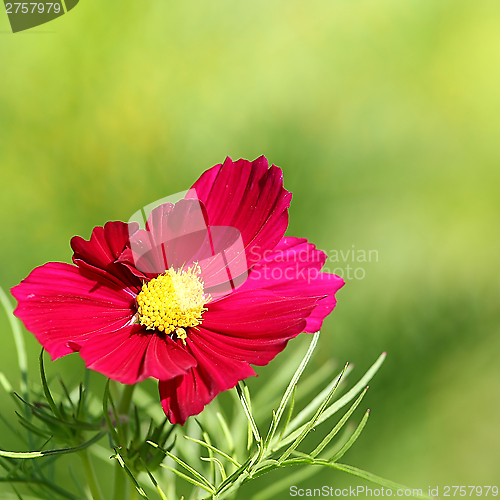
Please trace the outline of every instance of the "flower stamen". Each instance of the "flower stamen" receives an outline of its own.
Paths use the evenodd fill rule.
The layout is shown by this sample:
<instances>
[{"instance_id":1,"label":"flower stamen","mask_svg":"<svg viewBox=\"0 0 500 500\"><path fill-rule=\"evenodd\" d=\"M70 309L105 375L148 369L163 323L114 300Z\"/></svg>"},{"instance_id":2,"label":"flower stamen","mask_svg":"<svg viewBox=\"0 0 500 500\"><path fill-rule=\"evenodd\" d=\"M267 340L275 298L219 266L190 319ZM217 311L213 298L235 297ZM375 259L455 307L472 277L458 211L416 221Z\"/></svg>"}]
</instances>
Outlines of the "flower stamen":
<instances>
[{"instance_id":1,"label":"flower stamen","mask_svg":"<svg viewBox=\"0 0 500 500\"><path fill-rule=\"evenodd\" d=\"M186 345L187 334L185 329L201 324L203 312L208 309L204 306L210 299L210 295L204 293L204 284L201 278L201 271L200 266L196 263L186 269L175 270L171 268L164 273L152 279L148 282L144 282L141 291L136 298L138 309L138 322L149 330L157 329L168 334L174 333Z\"/></svg>"}]
</instances>

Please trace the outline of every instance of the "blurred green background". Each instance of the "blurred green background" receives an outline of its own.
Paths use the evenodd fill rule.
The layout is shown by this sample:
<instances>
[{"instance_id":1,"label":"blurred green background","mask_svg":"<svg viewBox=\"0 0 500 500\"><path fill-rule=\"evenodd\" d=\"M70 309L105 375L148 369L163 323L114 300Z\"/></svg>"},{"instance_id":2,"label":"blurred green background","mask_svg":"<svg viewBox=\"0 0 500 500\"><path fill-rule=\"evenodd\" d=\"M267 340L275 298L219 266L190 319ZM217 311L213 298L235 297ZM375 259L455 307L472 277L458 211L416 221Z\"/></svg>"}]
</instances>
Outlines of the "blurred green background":
<instances>
[{"instance_id":1,"label":"blurred green background","mask_svg":"<svg viewBox=\"0 0 500 500\"><path fill-rule=\"evenodd\" d=\"M109 220L127 220L140 206L188 188L204 170L228 157L253 159L262 154L284 169L285 187L293 192L288 235L306 237L324 250L378 250L378 261L350 265L365 268L365 279L350 279L338 295L338 307L325 323L316 365L330 358L355 363L354 382L384 350L389 355L361 407L372 409L368 427L343 461L413 487L500 484L499 208L500 152L500 3L496 0L348 0L152 1L83 0L71 13L34 30L12 36L6 14L0 14L0 201L4 232L0 249L0 284L6 291L46 261L70 261L69 239L76 234L89 238L92 228ZM0 312L0 369L16 382L17 373L14 344L5 313ZM300 484L304 487L367 484L340 473L324 472ZM237 498L245 499L282 476L278 474L249 484ZM76 355L54 363L55 369L70 378L79 364ZM25 334L34 378L39 350L36 340ZM16 446L4 425L0 423L0 448ZM14 422L13 405L1 389L0 403ZM266 378L280 368L280 360L259 372ZM287 490L274 498L290 498Z\"/></svg>"}]
</instances>

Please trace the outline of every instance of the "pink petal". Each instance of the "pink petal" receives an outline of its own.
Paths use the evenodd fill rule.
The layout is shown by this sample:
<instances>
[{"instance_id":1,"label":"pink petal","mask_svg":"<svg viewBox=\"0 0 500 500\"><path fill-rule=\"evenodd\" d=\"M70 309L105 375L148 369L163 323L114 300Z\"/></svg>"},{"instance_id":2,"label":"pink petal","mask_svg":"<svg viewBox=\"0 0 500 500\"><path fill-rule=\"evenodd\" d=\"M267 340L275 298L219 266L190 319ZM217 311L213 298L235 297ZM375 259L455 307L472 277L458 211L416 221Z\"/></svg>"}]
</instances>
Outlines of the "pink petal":
<instances>
[{"instance_id":1,"label":"pink petal","mask_svg":"<svg viewBox=\"0 0 500 500\"><path fill-rule=\"evenodd\" d=\"M247 363L228 358L213 351L208 352L198 347L196 343L188 340L188 348L199 363L186 374L172 380L159 382L159 389L162 406L171 423L179 423L183 425L189 416L200 413L207 404L219 393L234 387L238 381L256 374Z\"/></svg>"},{"instance_id":2,"label":"pink petal","mask_svg":"<svg viewBox=\"0 0 500 500\"><path fill-rule=\"evenodd\" d=\"M243 292L262 288L287 297L304 297L308 296L323 297L317 302L317 306L307 319L307 324L304 331L311 333L320 330L324 319L332 311L336 304L335 293L345 284L342 278L332 274L319 272L325 261L326 255L304 239L286 237L255 266L244 285L238 290Z\"/></svg>"},{"instance_id":3,"label":"pink petal","mask_svg":"<svg viewBox=\"0 0 500 500\"><path fill-rule=\"evenodd\" d=\"M138 230L130 239L130 248L126 249L118 261L128 266L130 270L140 277L152 278L172 267L177 269L183 266L187 266L200 259L200 254L212 255L205 208L198 200L182 200L174 205L167 203L153 209L148 219L145 229Z\"/></svg>"},{"instance_id":4,"label":"pink petal","mask_svg":"<svg viewBox=\"0 0 500 500\"><path fill-rule=\"evenodd\" d=\"M159 336L154 332L149 332L139 325L131 325L112 333L96 334L87 339L79 351L81 357L85 360L87 368L97 371L112 379L125 384L133 384L141 381L149 377L168 379L173 378L185 373L192 367L196 365L196 361L184 348L179 346L168 336Z\"/></svg>"},{"instance_id":5,"label":"pink petal","mask_svg":"<svg viewBox=\"0 0 500 500\"><path fill-rule=\"evenodd\" d=\"M188 336L198 345L203 347L207 351L213 351L231 358L260 366L266 365L278 354L285 348L290 338L294 337L295 333L283 336L272 336L252 338L236 337L226 334L218 333L199 326L195 329L191 329Z\"/></svg>"},{"instance_id":6,"label":"pink petal","mask_svg":"<svg viewBox=\"0 0 500 500\"><path fill-rule=\"evenodd\" d=\"M185 373L197 364L196 359L188 353L184 346L180 346L180 341L175 342L171 337L156 333L152 337L145 357L144 370L148 377L152 377L161 380L171 379Z\"/></svg>"},{"instance_id":7,"label":"pink petal","mask_svg":"<svg viewBox=\"0 0 500 500\"><path fill-rule=\"evenodd\" d=\"M140 280L136 279L125 267L115 262L127 245L131 234L137 230L137 226L135 223L130 225L122 222L107 222L104 227L95 227L89 241L77 236L71 239L71 245L74 252L73 259L74 263L84 270L89 271L93 274L98 274L116 284L125 284L134 288L140 287Z\"/></svg>"},{"instance_id":8,"label":"pink petal","mask_svg":"<svg viewBox=\"0 0 500 500\"><path fill-rule=\"evenodd\" d=\"M263 156L252 162L241 160L234 162L228 157L223 165L217 165L203 174L193 186L187 196L192 198L194 190L198 199L206 206L210 225L237 228L241 234L245 250L248 270L260 260L265 252L273 248L280 240L288 226L288 209L292 195L283 188L282 170L275 166L268 168L268 162Z\"/></svg>"},{"instance_id":9,"label":"pink petal","mask_svg":"<svg viewBox=\"0 0 500 500\"><path fill-rule=\"evenodd\" d=\"M288 297L277 294L269 290L256 289L247 291L237 291L221 299L208 304L208 309L203 316L203 327L212 331L236 337L251 339L264 337L285 338L290 338L303 331L306 325L306 319L312 312L315 307L319 297Z\"/></svg>"},{"instance_id":10,"label":"pink petal","mask_svg":"<svg viewBox=\"0 0 500 500\"><path fill-rule=\"evenodd\" d=\"M265 365L286 347L287 341L302 331L306 324L305 319L315 307L317 297L296 299L279 296L271 292L260 290L256 290L245 293L236 292L224 298L209 304L209 310L204 313L203 326L188 329L187 347L199 364L183 376L167 381L161 380L159 386L162 403L165 412L172 423L184 423L189 416L199 413L218 393L234 387L238 381L255 374L249 363Z\"/></svg>"},{"instance_id":11,"label":"pink petal","mask_svg":"<svg viewBox=\"0 0 500 500\"><path fill-rule=\"evenodd\" d=\"M130 248L125 249L118 261L127 266L132 273L142 279L150 279L170 268L178 269L182 267L188 267L196 262L200 266L205 287L214 297L229 293L242 281L237 282L234 278L247 275L247 263L240 233L237 229L229 227L208 227L205 206L198 200L180 200L174 205L165 203L154 209L149 216L146 229L137 231L130 239Z\"/></svg>"},{"instance_id":12,"label":"pink petal","mask_svg":"<svg viewBox=\"0 0 500 500\"><path fill-rule=\"evenodd\" d=\"M200 381L200 374L192 368L186 375L178 377L174 379L165 381L159 381L159 393L162 406L165 413L171 423L179 423L183 425L189 416L199 414L210 399L209 392L207 386Z\"/></svg>"},{"instance_id":13,"label":"pink petal","mask_svg":"<svg viewBox=\"0 0 500 500\"><path fill-rule=\"evenodd\" d=\"M92 279L83 275L78 267L62 263L49 263L33 270L28 277L11 290L18 303L15 313L23 322L28 330L32 332L54 360L75 351L81 343L93 335L103 332L114 332L129 323L135 311L135 296L120 288L113 286L99 275L94 275ZM90 276L92 272L85 271Z\"/></svg>"},{"instance_id":14,"label":"pink petal","mask_svg":"<svg viewBox=\"0 0 500 500\"><path fill-rule=\"evenodd\" d=\"M171 422L183 424L188 417L198 413L220 392L235 386L238 381L255 374L249 364L265 365L280 352L284 349L289 340L304 330L307 318L315 308L318 297L285 297L266 290L254 290L243 292L237 291L221 299L208 304L208 310L204 313L202 326L188 329L187 347L199 364L185 375L169 381L160 381L159 385L163 408Z\"/></svg>"}]
</instances>

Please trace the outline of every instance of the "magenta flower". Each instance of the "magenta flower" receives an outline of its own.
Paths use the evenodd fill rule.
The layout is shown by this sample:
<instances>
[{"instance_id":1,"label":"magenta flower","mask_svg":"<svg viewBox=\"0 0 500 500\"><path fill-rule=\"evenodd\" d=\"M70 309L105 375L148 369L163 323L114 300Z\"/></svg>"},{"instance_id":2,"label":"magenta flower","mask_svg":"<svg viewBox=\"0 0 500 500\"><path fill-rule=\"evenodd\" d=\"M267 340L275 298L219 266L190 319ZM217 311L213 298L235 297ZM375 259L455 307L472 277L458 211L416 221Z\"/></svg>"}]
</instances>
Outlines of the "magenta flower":
<instances>
[{"instance_id":1,"label":"magenta flower","mask_svg":"<svg viewBox=\"0 0 500 500\"><path fill-rule=\"evenodd\" d=\"M282 171L276 166L269 167L266 159L262 157L252 162L229 159L205 172L181 201L161 205L152 211L143 230L136 223L110 222L93 230L90 241L75 236L71 242L74 264L48 263L35 270L11 291L19 303L15 313L54 359L78 351L88 367L124 384L134 384L148 377L158 378L162 406L170 422L183 424L189 416L197 414L219 393L235 386L238 381L255 374L251 365L267 365L299 332L316 332L336 304L335 293L345 283L338 276L320 272L327 256L304 239L283 236L287 227L291 194L283 188Z\"/></svg>"}]
</instances>

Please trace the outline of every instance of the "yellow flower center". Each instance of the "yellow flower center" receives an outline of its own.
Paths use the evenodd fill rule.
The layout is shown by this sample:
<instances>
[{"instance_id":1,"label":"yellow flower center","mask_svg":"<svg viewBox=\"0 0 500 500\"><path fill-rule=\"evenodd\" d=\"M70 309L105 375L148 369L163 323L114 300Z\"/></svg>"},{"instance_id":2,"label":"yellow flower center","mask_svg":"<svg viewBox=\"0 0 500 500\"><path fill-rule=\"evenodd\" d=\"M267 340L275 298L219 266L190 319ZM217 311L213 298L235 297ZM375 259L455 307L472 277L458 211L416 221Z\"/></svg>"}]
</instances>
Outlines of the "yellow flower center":
<instances>
[{"instance_id":1,"label":"yellow flower center","mask_svg":"<svg viewBox=\"0 0 500 500\"><path fill-rule=\"evenodd\" d=\"M200 276L202 271L197 263L186 269L175 270L171 268L164 273L143 284L141 292L137 295L138 317L139 322L149 330L157 329L168 334L174 332L185 344L186 332L185 328L194 327L201 324L203 312L207 310L204 306L210 299L210 295L205 295L203 283Z\"/></svg>"}]
</instances>

